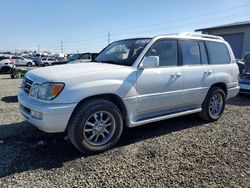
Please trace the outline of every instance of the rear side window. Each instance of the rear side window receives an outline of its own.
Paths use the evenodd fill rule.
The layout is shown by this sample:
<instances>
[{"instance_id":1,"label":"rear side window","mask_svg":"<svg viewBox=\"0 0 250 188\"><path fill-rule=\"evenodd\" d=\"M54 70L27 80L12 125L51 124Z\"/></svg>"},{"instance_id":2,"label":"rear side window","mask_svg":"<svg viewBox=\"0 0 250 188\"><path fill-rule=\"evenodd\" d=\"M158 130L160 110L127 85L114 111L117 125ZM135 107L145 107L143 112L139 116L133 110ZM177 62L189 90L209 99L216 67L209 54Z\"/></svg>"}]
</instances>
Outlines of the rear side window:
<instances>
[{"instance_id":1,"label":"rear side window","mask_svg":"<svg viewBox=\"0 0 250 188\"><path fill-rule=\"evenodd\" d=\"M209 55L210 63L211 64L229 64L230 62L230 56L227 48L225 44L217 42L210 42L208 41L206 42L207 46Z\"/></svg>"},{"instance_id":2,"label":"rear side window","mask_svg":"<svg viewBox=\"0 0 250 188\"><path fill-rule=\"evenodd\" d=\"M198 41L180 41L182 56L182 61L183 65L199 65L201 64L201 60L200 53L199 45Z\"/></svg>"}]
</instances>

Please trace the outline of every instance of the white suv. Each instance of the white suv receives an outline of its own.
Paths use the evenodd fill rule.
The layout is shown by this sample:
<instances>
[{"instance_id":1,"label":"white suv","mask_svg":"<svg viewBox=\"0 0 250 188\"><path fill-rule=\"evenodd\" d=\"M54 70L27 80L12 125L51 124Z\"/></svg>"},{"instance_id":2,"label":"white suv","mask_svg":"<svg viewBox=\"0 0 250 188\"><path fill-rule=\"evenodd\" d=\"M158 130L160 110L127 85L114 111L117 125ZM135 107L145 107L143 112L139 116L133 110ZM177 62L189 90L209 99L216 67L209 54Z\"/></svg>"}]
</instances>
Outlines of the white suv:
<instances>
[{"instance_id":1,"label":"white suv","mask_svg":"<svg viewBox=\"0 0 250 188\"><path fill-rule=\"evenodd\" d=\"M239 92L238 79L239 71L232 51L229 44L220 37L215 36L185 33L178 35L165 35L149 38L128 39L115 42L106 47L97 57L94 62L85 64L73 64L37 69L28 72L24 79L22 87L18 95L21 112L27 121L46 132L67 132L72 143L81 151L87 153L101 152L114 146L121 136L124 126L132 127L179 116L195 113L199 113L201 117L207 121L216 121L222 116L226 99L236 96Z\"/></svg>"},{"instance_id":2,"label":"white suv","mask_svg":"<svg viewBox=\"0 0 250 188\"><path fill-rule=\"evenodd\" d=\"M45 57L41 58L41 60L40 65L44 66L48 66L52 64L53 62L57 62L57 59L56 59L52 57Z\"/></svg>"},{"instance_id":3,"label":"white suv","mask_svg":"<svg viewBox=\"0 0 250 188\"><path fill-rule=\"evenodd\" d=\"M23 65L29 67L36 65L35 64L35 62L33 60L21 57L15 56L14 55L11 59L16 63L14 64L18 66L19 65Z\"/></svg>"}]
</instances>

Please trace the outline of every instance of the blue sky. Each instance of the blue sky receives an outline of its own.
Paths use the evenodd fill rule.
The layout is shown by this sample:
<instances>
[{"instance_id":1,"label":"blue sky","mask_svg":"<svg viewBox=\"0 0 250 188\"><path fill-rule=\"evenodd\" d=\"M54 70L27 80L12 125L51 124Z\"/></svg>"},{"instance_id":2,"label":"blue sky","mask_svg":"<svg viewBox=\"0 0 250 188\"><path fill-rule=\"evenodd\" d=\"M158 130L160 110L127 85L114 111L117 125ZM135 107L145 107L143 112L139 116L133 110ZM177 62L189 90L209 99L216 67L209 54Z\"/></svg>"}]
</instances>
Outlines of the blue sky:
<instances>
[{"instance_id":1,"label":"blue sky","mask_svg":"<svg viewBox=\"0 0 250 188\"><path fill-rule=\"evenodd\" d=\"M65 0L0 0L0 50L12 50L31 49L35 50L39 48L60 52L61 41L63 41L63 46L64 52L74 52L78 51L82 52L89 51L97 52L107 45L108 41L108 32L110 32L110 37L111 41L126 38L148 36L153 36L159 34L184 32L187 31L191 32L196 29L210 26L214 26L227 23L250 20L250 0L211 0L207 1L195 0L177 0L175 1L161 0Z\"/></svg>"}]
</instances>

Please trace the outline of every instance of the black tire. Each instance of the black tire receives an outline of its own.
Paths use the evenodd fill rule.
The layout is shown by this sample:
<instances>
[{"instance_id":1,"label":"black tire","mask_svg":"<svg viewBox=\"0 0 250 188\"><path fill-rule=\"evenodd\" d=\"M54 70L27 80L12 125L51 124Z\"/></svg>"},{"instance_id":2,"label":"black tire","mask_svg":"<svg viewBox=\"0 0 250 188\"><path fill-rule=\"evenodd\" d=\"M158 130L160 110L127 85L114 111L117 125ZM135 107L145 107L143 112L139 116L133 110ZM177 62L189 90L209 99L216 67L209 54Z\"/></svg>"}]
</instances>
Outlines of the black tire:
<instances>
[{"instance_id":1,"label":"black tire","mask_svg":"<svg viewBox=\"0 0 250 188\"><path fill-rule=\"evenodd\" d=\"M31 61L30 63L29 61L27 64L27 67L31 67L32 65Z\"/></svg>"},{"instance_id":2,"label":"black tire","mask_svg":"<svg viewBox=\"0 0 250 188\"><path fill-rule=\"evenodd\" d=\"M217 87L212 87L209 91L202 105L202 110L199 114L200 117L204 120L209 122L216 121L221 117L224 111L226 99L226 97L225 93L221 88ZM210 103L213 97L214 96L221 96L222 101L221 108L216 115L212 115L212 113L210 109L209 108Z\"/></svg>"},{"instance_id":3,"label":"black tire","mask_svg":"<svg viewBox=\"0 0 250 188\"><path fill-rule=\"evenodd\" d=\"M44 66L49 66L49 63L45 63Z\"/></svg>"},{"instance_id":4,"label":"black tire","mask_svg":"<svg viewBox=\"0 0 250 188\"><path fill-rule=\"evenodd\" d=\"M117 106L111 102L107 100L101 99L93 99L95 100L90 100L79 105L72 115L72 116L68 125L68 134L70 139L72 143L77 149L83 153L88 154L90 154L102 152L111 148L117 143L122 133L123 129L123 121L121 113ZM113 132L107 143L106 143L102 145L94 145L90 143L89 142L87 137L86 139L86 135L84 127L86 128L87 123L86 122L92 117L94 116L92 115L100 112L106 112L111 115L112 115L114 123ZM94 134L93 132L90 133Z\"/></svg>"}]
</instances>

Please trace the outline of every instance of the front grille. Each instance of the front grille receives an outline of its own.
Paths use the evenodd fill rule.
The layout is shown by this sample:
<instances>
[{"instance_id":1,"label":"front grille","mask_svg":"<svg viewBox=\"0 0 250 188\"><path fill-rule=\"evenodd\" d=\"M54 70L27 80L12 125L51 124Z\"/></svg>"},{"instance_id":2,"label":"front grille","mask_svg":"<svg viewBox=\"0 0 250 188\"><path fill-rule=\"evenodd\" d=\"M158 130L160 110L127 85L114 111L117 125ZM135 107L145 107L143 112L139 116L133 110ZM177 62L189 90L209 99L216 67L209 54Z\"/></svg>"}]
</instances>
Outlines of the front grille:
<instances>
[{"instance_id":1,"label":"front grille","mask_svg":"<svg viewBox=\"0 0 250 188\"><path fill-rule=\"evenodd\" d=\"M29 94L33 81L28 79L25 77L24 76L22 87L24 91L28 96Z\"/></svg>"}]
</instances>

